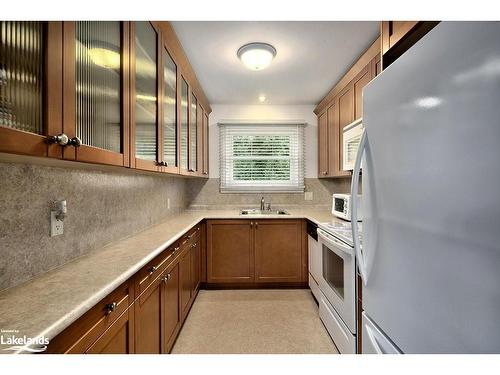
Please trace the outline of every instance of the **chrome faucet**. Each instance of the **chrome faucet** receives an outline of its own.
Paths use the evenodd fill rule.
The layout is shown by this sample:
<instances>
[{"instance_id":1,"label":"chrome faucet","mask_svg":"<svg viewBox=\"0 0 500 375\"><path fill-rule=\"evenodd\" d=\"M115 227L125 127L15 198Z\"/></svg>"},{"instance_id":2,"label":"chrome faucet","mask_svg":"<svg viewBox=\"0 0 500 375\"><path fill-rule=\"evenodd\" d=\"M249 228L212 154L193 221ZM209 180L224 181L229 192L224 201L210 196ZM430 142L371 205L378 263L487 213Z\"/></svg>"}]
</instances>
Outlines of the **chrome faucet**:
<instances>
[{"instance_id":1,"label":"chrome faucet","mask_svg":"<svg viewBox=\"0 0 500 375\"><path fill-rule=\"evenodd\" d=\"M264 211L265 207L265 202L264 197L261 197L260 206L260 210L263 211Z\"/></svg>"}]
</instances>

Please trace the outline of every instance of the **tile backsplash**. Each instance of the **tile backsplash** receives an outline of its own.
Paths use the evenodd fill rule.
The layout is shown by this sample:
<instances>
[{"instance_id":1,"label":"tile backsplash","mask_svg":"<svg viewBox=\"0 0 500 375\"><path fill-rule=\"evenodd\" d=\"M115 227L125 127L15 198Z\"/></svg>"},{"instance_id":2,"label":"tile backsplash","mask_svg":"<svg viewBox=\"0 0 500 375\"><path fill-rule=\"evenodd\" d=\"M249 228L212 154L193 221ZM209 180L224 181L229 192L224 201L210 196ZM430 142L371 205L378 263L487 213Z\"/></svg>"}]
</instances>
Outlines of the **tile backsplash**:
<instances>
[{"instance_id":1,"label":"tile backsplash","mask_svg":"<svg viewBox=\"0 0 500 375\"><path fill-rule=\"evenodd\" d=\"M197 209L220 209L238 206L258 207L261 195L276 208L303 206L318 208L330 208L332 192L350 192L350 179L321 180L313 178L305 179L306 191L313 193L313 200L306 201L303 194L262 193L246 194L223 194L219 192L219 179L188 179L150 173L140 173L121 168L91 166L76 168L0 161L0 291L24 282L112 242L134 234L164 220L168 217L188 208ZM67 200L68 213L64 223L64 235L50 237L50 213L52 201Z\"/></svg>"},{"instance_id":2,"label":"tile backsplash","mask_svg":"<svg viewBox=\"0 0 500 375\"><path fill-rule=\"evenodd\" d=\"M186 196L186 179L160 175L133 173L126 171L107 171L88 169L77 169L13 163L0 163L0 291L31 279L37 275L62 265L108 243L141 231L186 208L188 204ZM62 199L67 200L68 213L64 223L64 234L56 237L50 237L50 206L52 201ZM170 210L167 203L170 199Z\"/></svg>"},{"instance_id":3,"label":"tile backsplash","mask_svg":"<svg viewBox=\"0 0 500 375\"><path fill-rule=\"evenodd\" d=\"M304 193L221 193L219 187L219 178L211 178L207 180L193 180L187 185L190 208L197 209L217 209L227 207L241 206L252 207L258 207L262 196L276 208L283 208L301 206L320 208L331 208L331 195L334 193L350 193L350 178L330 179L305 178L305 191L313 193L313 200L305 200Z\"/></svg>"}]
</instances>

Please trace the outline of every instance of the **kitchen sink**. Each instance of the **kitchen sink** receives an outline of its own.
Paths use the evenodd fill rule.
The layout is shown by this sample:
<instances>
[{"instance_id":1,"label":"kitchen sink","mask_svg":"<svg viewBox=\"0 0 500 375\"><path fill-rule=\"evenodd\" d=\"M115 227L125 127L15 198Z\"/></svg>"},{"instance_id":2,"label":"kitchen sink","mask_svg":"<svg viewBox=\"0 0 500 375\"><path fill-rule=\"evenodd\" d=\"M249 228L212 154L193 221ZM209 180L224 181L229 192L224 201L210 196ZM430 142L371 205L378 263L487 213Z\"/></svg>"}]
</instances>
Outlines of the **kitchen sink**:
<instances>
[{"instance_id":1,"label":"kitchen sink","mask_svg":"<svg viewBox=\"0 0 500 375\"><path fill-rule=\"evenodd\" d=\"M240 215L289 215L289 213L283 210L270 210L250 209L244 209L240 211Z\"/></svg>"}]
</instances>

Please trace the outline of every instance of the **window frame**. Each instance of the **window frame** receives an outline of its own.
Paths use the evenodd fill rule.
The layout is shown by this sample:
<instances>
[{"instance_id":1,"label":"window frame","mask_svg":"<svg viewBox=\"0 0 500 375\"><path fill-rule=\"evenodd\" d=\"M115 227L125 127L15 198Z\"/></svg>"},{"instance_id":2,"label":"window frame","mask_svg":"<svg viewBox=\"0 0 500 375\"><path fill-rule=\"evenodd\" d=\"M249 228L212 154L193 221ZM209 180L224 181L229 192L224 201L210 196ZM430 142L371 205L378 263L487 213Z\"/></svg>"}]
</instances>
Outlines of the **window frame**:
<instances>
[{"instance_id":1,"label":"window frame","mask_svg":"<svg viewBox=\"0 0 500 375\"><path fill-rule=\"evenodd\" d=\"M226 121L218 123L219 131L219 156L220 176L219 189L221 193L259 193L263 192L286 193L303 193L305 189L305 126L307 125L305 121ZM289 156L285 157L276 155L252 158L246 157L239 158L227 153L227 150L233 152L233 146L228 145L228 141L233 144L235 136L250 135L281 135L293 137ZM275 160L275 159L290 160L290 178L287 180L259 180L240 183L234 181L234 160ZM242 131L238 135L238 128Z\"/></svg>"}]
</instances>

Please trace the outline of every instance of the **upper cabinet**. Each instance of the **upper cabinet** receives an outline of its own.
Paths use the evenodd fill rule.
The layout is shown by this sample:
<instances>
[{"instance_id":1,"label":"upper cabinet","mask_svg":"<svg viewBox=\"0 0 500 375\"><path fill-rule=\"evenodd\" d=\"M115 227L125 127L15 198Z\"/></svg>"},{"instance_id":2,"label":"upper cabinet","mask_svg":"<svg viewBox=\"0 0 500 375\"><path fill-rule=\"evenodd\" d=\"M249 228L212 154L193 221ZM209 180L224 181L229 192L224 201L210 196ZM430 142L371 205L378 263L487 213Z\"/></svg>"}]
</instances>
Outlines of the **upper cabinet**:
<instances>
[{"instance_id":1,"label":"upper cabinet","mask_svg":"<svg viewBox=\"0 0 500 375\"><path fill-rule=\"evenodd\" d=\"M340 80L317 106L314 112L318 115L318 177L340 177L349 176L351 172L343 170L343 154L342 150L343 140L343 128L362 117L363 113L363 89L376 75L377 65L380 69L380 37L369 48Z\"/></svg>"},{"instance_id":2,"label":"upper cabinet","mask_svg":"<svg viewBox=\"0 0 500 375\"><path fill-rule=\"evenodd\" d=\"M128 80L129 22L78 21L76 22L64 22L63 31L63 132L70 138L76 137L78 147L72 148L64 147L63 154L64 159L124 166L128 166L129 161L128 146Z\"/></svg>"},{"instance_id":3,"label":"upper cabinet","mask_svg":"<svg viewBox=\"0 0 500 375\"><path fill-rule=\"evenodd\" d=\"M198 102L196 96L191 92L190 99L190 104L189 127L189 172L195 174L197 173L198 167L198 143L197 145L198 139Z\"/></svg>"},{"instance_id":4,"label":"upper cabinet","mask_svg":"<svg viewBox=\"0 0 500 375\"><path fill-rule=\"evenodd\" d=\"M191 66L169 22L81 21L55 22L18 22L0 21L0 152L6 152L128 167L166 173L208 177L208 118L211 108Z\"/></svg>"},{"instance_id":5,"label":"upper cabinet","mask_svg":"<svg viewBox=\"0 0 500 375\"><path fill-rule=\"evenodd\" d=\"M162 137L163 141L163 171L173 173L178 172L178 138L177 121L178 117L177 108L177 97L178 75L177 66L166 48L162 46L163 86L162 110L163 124L163 133Z\"/></svg>"},{"instance_id":6,"label":"upper cabinet","mask_svg":"<svg viewBox=\"0 0 500 375\"><path fill-rule=\"evenodd\" d=\"M47 141L48 137L62 134L62 22L26 22L0 21L0 152L5 152L37 156L62 157L62 150L69 142L68 137L54 137L52 142Z\"/></svg>"},{"instance_id":7,"label":"upper cabinet","mask_svg":"<svg viewBox=\"0 0 500 375\"><path fill-rule=\"evenodd\" d=\"M384 69L393 62L440 22L435 21L383 21L381 24L381 51L383 58L382 65Z\"/></svg>"},{"instance_id":8,"label":"upper cabinet","mask_svg":"<svg viewBox=\"0 0 500 375\"><path fill-rule=\"evenodd\" d=\"M189 163L188 158L188 152L189 116L188 118L189 110L188 104L189 92L189 88L187 83L185 79L181 76L180 104L181 102L180 119L180 171L184 173L188 172L188 167Z\"/></svg>"},{"instance_id":9,"label":"upper cabinet","mask_svg":"<svg viewBox=\"0 0 500 375\"><path fill-rule=\"evenodd\" d=\"M131 74L130 78L131 90L131 154L132 158L131 167L148 170L158 171L162 160L160 136L160 119L159 112L160 82L162 78L159 67L160 37L158 30L148 21L132 22L131 55Z\"/></svg>"}]
</instances>

